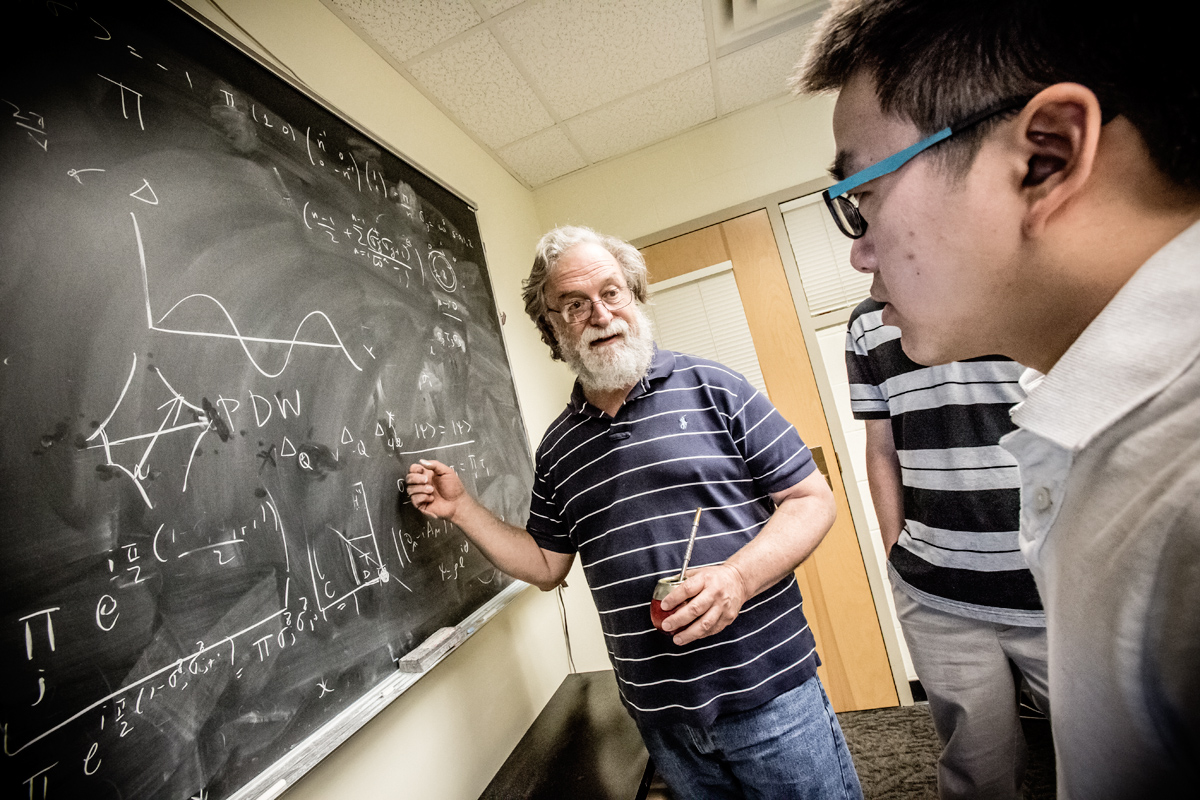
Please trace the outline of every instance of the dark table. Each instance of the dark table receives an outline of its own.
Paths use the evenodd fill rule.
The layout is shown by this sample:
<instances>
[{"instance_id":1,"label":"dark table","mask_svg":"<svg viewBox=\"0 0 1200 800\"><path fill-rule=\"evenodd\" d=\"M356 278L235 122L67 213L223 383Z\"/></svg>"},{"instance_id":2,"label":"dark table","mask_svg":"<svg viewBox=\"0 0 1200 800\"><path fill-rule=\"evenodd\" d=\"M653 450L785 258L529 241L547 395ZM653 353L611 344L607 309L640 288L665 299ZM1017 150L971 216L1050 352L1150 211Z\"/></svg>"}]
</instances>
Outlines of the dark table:
<instances>
[{"instance_id":1,"label":"dark table","mask_svg":"<svg viewBox=\"0 0 1200 800\"><path fill-rule=\"evenodd\" d=\"M482 795L479 800L644 800L653 776L653 767L635 724L620 702L614 675L610 670L568 675Z\"/></svg>"}]
</instances>

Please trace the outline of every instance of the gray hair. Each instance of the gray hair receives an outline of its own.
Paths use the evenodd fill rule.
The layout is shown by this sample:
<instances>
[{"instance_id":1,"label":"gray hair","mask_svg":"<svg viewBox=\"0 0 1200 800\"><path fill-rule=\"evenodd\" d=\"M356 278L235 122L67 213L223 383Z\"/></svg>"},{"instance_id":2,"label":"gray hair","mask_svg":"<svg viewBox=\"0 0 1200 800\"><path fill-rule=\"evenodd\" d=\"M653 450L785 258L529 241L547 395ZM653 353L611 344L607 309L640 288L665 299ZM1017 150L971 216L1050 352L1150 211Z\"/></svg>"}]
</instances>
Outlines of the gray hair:
<instances>
[{"instance_id":1,"label":"gray hair","mask_svg":"<svg viewBox=\"0 0 1200 800\"><path fill-rule=\"evenodd\" d=\"M633 246L619 238L602 234L590 228L579 226L561 226L543 235L537 245L533 266L529 275L522 285L526 312L539 328L543 341L550 347L553 360L564 360L552 325L546 314L549 310L545 298L545 289L561 257L576 246L587 243L599 245L608 251L621 267L627 284L638 302L645 303L647 299L647 268L641 253Z\"/></svg>"}]
</instances>

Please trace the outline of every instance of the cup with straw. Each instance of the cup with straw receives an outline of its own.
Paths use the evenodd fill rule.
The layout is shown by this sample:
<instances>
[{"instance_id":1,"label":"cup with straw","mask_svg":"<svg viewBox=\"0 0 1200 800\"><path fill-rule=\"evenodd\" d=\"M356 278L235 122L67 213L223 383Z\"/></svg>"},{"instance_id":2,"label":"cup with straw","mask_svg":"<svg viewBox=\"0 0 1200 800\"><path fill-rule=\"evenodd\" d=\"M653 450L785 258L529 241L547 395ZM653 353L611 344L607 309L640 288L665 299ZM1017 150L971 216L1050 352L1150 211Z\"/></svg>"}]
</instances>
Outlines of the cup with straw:
<instances>
[{"instance_id":1,"label":"cup with straw","mask_svg":"<svg viewBox=\"0 0 1200 800\"><path fill-rule=\"evenodd\" d=\"M692 554L702 509L697 507L686 549L682 567L678 575L660 579L656 584L651 601L651 619L653 626L661 631L663 622L671 614L662 610L662 600L676 587L682 584L686 578L686 572Z\"/></svg>"}]
</instances>

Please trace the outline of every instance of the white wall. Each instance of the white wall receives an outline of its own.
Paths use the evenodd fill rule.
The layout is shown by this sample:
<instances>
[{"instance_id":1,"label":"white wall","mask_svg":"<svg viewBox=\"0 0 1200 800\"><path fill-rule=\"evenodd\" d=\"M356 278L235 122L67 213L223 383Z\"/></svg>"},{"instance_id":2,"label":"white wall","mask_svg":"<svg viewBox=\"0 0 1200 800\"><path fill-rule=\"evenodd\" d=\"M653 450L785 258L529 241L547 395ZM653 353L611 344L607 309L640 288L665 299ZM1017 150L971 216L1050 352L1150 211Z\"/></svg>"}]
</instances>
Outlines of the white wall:
<instances>
[{"instance_id":1,"label":"white wall","mask_svg":"<svg viewBox=\"0 0 1200 800\"><path fill-rule=\"evenodd\" d=\"M564 366L552 363L532 324L524 315L518 282L527 274L534 245L542 230L531 193L499 166L317 0L218 0L219 10L207 0L187 0L191 6L234 37L245 40L238 25L317 94L400 154L409 158L479 205L478 220L499 308L508 317L504 329L525 422L534 444L562 407L572 379ZM414 798L457 800L478 797L567 673L567 662L555 596L530 589L287 792L287 800ZM577 567L567 598L577 668L608 668L593 606Z\"/></svg>"},{"instance_id":2,"label":"white wall","mask_svg":"<svg viewBox=\"0 0 1200 800\"><path fill-rule=\"evenodd\" d=\"M781 97L743 110L647 148L568 175L533 191L542 227L564 224L582 224L628 239L641 237L759 197L825 176L835 151L832 129L832 97L820 96L799 98Z\"/></svg>"}]
</instances>

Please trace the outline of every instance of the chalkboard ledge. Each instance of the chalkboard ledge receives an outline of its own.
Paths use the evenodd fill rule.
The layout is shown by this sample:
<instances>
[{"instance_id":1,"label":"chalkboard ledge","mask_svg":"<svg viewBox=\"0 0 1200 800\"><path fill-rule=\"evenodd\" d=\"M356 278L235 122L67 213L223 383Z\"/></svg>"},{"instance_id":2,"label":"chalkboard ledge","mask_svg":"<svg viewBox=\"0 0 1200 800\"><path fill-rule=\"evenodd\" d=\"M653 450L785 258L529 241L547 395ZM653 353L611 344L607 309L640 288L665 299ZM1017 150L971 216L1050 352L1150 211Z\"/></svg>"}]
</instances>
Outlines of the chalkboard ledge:
<instances>
[{"instance_id":1,"label":"chalkboard ledge","mask_svg":"<svg viewBox=\"0 0 1200 800\"><path fill-rule=\"evenodd\" d=\"M441 653L425 672L415 673L396 671L331 721L317 730L271 767L230 796L230 800L272 800L301 778L304 774L361 728L460 646L531 585L515 579L511 584L456 626L458 633L455 645Z\"/></svg>"}]
</instances>

